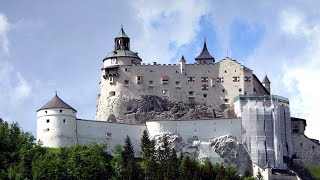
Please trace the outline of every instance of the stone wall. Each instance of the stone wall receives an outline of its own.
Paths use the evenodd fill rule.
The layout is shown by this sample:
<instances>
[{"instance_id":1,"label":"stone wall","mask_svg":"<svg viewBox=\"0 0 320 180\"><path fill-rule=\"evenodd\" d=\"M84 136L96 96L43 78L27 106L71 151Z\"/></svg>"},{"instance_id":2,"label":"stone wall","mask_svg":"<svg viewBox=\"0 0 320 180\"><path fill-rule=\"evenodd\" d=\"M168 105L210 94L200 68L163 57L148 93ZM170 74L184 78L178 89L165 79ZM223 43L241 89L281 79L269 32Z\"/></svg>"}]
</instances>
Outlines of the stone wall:
<instances>
[{"instance_id":1,"label":"stone wall","mask_svg":"<svg viewBox=\"0 0 320 180\"><path fill-rule=\"evenodd\" d=\"M305 134L294 133L292 135L293 152L296 156L296 158L300 158L304 164L311 163L315 164L320 165L320 145L314 142L304 135Z\"/></svg>"}]
</instances>

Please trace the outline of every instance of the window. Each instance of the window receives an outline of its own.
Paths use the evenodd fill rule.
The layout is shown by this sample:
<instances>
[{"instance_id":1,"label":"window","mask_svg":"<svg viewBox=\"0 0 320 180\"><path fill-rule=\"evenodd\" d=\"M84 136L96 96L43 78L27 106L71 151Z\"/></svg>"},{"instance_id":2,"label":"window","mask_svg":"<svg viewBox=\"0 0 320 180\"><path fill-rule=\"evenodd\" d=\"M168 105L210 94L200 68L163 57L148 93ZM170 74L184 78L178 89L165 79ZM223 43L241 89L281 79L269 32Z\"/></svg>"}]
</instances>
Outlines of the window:
<instances>
[{"instance_id":1,"label":"window","mask_svg":"<svg viewBox=\"0 0 320 180\"><path fill-rule=\"evenodd\" d=\"M194 98L195 96L195 92L194 91L190 91L188 92L189 98Z\"/></svg>"},{"instance_id":2,"label":"window","mask_svg":"<svg viewBox=\"0 0 320 180\"><path fill-rule=\"evenodd\" d=\"M225 73L227 73L227 70L225 70Z\"/></svg>"},{"instance_id":3,"label":"window","mask_svg":"<svg viewBox=\"0 0 320 180\"><path fill-rule=\"evenodd\" d=\"M224 99L225 104L226 103L229 103L229 99Z\"/></svg>"},{"instance_id":4,"label":"window","mask_svg":"<svg viewBox=\"0 0 320 180\"><path fill-rule=\"evenodd\" d=\"M133 63L131 64L136 64L136 61L134 60L130 61Z\"/></svg>"},{"instance_id":5,"label":"window","mask_svg":"<svg viewBox=\"0 0 320 180\"><path fill-rule=\"evenodd\" d=\"M204 82L208 82L208 77L201 77L201 81Z\"/></svg>"},{"instance_id":6,"label":"window","mask_svg":"<svg viewBox=\"0 0 320 180\"><path fill-rule=\"evenodd\" d=\"M108 132L107 131L106 136L107 138L111 138L112 137L112 133Z\"/></svg>"},{"instance_id":7,"label":"window","mask_svg":"<svg viewBox=\"0 0 320 180\"><path fill-rule=\"evenodd\" d=\"M114 84L114 79L111 75L109 78L110 83L109 81L110 84Z\"/></svg>"},{"instance_id":8,"label":"window","mask_svg":"<svg viewBox=\"0 0 320 180\"><path fill-rule=\"evenodd\" d=\"M47 119L46 122L49 123L50 121L51 120Z\"/></svg>"},{"instance_id":9,"label":"window","mask_svg":"<svg viewBox=\"0 0 320 180\"><path fill-rule=\"evenodd\" d=\"M161 76L161 84L165 85L169 85L168 84L169 77L165 75Z\"/></svg>"},{"instance_id":10,"label":"window","mask_svg":"<svg viewBox=\"0 0 320 180\"><path fill-rule=\"evenodd\" d=\"M224 78L222 77L217 77L217 80L215 81L222 83L224 82Z\"/></svg>"},{"instance_id":11,"label":"window","mask_svg":"<svg viewBox=\"0 0 320 180\"><path fill-rule=\"evenodd\" d=\"M63 123L66 123L66 119L63 119Z\"/></svg>"},{"instance_id":12,"label":"window","mask_svg":"<svg viewBox=\"0 0 320 180\"><path fill-rule=\"evenodd\" d=\"M203 94L203 97L206 98L207 96L207 94Z\"/></svg>"},{"instance_id":13,"label":"window","mask_svg":"<svg viewBox=\"0 0 320 180\"><path fill-rule=\"evenodd\" d=\"M168 90L164 89L162 91L161 89L162 96L168 96L169 94Z\"/></svg>"},{"instance_id":14,"label":"window","mask_svg":"<svg viewBox=\"0 0 320 180\"><path fill-rule=\"evenodd\" d=\"M188 82L194 82L194 77L188 77Z\"/></svg>"},{"instance_id":15,"label":"window","mask_svg":"<svg viewBox=\"0 0 320 180\"><path fill-rule=\"evenodd\" d=\"M152 87L154 86L154 81L150 80L149 82L149 86Z\"/></svg>"},{"instance_id":16,"label":"window","mask_svg":"<svg viewBox=\"0 0 320 180\"><path fill-rule=\"evenodd\" d=\"M125 68L126 73L127 72L130 72L132 70L130 69L132 68L129 67Z\"/></svg>"},{"instance_id":17,"label":"window","mask_svg":"<svg viewBox=\"0 0 320 180\"><path fill-rule=\"evenodd\" d=\"M47 114L47 111L44 112Z\"/></svg>"},{"instance_id":18,"label":"window","mask_svg":"<svg viewBox=\"0 0 320 180\"><path fill-rule=\"evenodd\" d=\"M109 97L115 96L115 91L110 91L109 93Z\"/></svg>"},{"instance_id":19,"label":"window","mask_svg":"<svg viewBox=\"0 0 320 180\"><path fill-rule=\"evenodd\" d=\"M241 92L242 92L242 88L239 88L238 91Z\"/></svg>"},{"instance_id":20,"label":"window","mask_svg":"<svg viewBox=\"0 0 320 180\"><path fill-rule=\"evenodd\" d=\"M203 84L201 89L204 90L208 90L209 89L207 84Z\"/></svg>"},{"instance_id":21,"label":"window","mask_svg":"<svg viewBox=\"0 0 320 180\"><path fill-rule=\"evenodd\" d=\"M126 87L130 86L130 81L128 80L124 80L124 86L128 86Z\"/></svg>"},{"instance_id":22,"label":"window","mask_svg":"<svg viewBox=\"0 0 320 180\"><path fill-rule=\"evenodd\" d=\"M225 89L222 89L222 92L225 92Z\"/></svg>"},{"instance_id":23,"label":"window","mask_svg":"<svg viewBox=\"0 0 320 180\"><path fill-rule=\"evenodd\" d=\"M61 114L63 111L63 110L59 110Z\"/></svg>"},{"instance_id":24,"label":"window","mask_svg":"<svg viewBox=\"0 0 320 180\"><path fill-rule=\"evenodd\" d=\"M181 88L181 82L180 81L176 81L176 88Z\"/></svg>"},{"instance_id":25,"label":"window","mask_svg":"<svg viewBox=\"0 0 320 180\"><path fill-rule=\"evenodd\" d=\"M240 82L240 77L238 76L234 76L233 78L233 82Z\"/></svg>"},{"instance_id":26,"label":"window","mask_svg":"<svg viewBox=\"0 0 320 180\"><path fill-rule=\"evenodd\" d=\"M136 80L137 84L140 84L142 80L142 75L139 73L137 73L136 76Z\"/></svg>"},{"instance_id":27,"label":"window","mask_svg":"<svg viewBox=\"0 0 320 180\"><path fill-rule=\"evenodd\" d=\"M47 132L49 131L49 128L47 128L42 131Z\"/></svg>"},{"instance_id":28,"label":"window","mask_svg":"<svg viewBox=\"0 0 320 180\"><path fill-rule=\"evenodd\" d=\"M246 76L244 79L245 79L245 82L251 82L251 77Z\"/></svg>"}]
</instances>

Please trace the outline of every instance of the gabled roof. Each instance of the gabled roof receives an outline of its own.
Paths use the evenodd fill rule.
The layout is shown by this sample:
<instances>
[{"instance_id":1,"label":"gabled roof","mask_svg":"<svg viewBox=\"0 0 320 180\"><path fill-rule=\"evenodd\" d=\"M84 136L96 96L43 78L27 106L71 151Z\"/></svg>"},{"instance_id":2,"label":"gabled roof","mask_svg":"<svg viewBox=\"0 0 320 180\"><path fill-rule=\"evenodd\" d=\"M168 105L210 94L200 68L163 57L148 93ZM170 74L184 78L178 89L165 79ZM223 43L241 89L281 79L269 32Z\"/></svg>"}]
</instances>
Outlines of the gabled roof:
<instances>
[{"instance_id":1,"label":"gabled roof","mask_svg":"<svg viewBox=\"0 0 320 180\"><path fill-rule=\"evenodd\" d=\"M206 40L205 39L203 49L199 56L194 59L197 60L208 60L213 59L211 60L215 61L213 56L211 56L207 48L206 44Z\"/></svg>"},{"instance_id":2,"label":"gabled roof","mask_svg":"<svg viewBox=\"0 0 320 180\"><path fill-rule=\"evenodd\" d=\"M59 98L57 94L54 97L43 106L39 109L38 110L38 111L46 109L56 108L71 109L77 112L76 110L66 103L61 99Z\"/></svg>"},{"instance_id":3,"label":"gabled roof","mask_svg":"<svg viewBox=\"0 0 320 180\"><path fill-rule=\"evenodd\" d=\"M129 38L124 31L122 26L121 25L121 29L117 37L115 38Z\"/></svg>"},{"instance_id":4,"label":"gabled roof","mask_svg":"<svg viewBox=\"0 0 320 180\"><path fill-rule=\"evenodd\" d=\"M270 83L270 81L267 76L266 74L262 82L265 83L265 82Z\"/></svg>"}]
</instances>

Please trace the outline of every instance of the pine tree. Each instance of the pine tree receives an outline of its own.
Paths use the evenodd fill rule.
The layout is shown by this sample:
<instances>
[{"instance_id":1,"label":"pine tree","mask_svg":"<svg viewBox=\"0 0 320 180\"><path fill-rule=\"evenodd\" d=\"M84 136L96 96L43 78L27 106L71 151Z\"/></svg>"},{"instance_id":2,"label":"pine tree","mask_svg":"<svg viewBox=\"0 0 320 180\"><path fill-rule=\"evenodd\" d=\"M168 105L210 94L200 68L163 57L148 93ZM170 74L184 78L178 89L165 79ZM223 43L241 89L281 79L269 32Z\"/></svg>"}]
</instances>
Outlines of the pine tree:
<instances>
[{"instance_id":1,"label":"pine tree","mask_svg":"<svg viewBox=\"0 0 320 180\"><path fill-rule=\"evenodd\" d=\"M143 134L141 140L141 149L142 157L149 158L150 156L150 148L151 142L149 138L148 132L145 130L144 129Z\"/></svg>"},{"instance_id":2,"label":"pine tree","mask_svg":"<svg viewBox=\"0 0 320 180\"><path fill-rule=\"evenodd\" d=\"M137 179L139 175L138 169L135 162L134 157L134 152L130 137L128 135L125 140L125 145L123 146L122 157L123 163L125 170L125 179L131 180L132 179Z\"/></svg>"},{"instance_id":3,"label":"pine tree","mask_svg":"<svg viewBox=\"0 0 320 180\"><path fill-rule=\"evenodd\" d=\"M179 160L176 153L175 149L173 148L171 151L170 158L169 156L167 168L166 172L165 177L164 179L168 179L170 180L177 179L179 175L179 169L176 167L179 167Z\"/></svg>"}]
</instances>

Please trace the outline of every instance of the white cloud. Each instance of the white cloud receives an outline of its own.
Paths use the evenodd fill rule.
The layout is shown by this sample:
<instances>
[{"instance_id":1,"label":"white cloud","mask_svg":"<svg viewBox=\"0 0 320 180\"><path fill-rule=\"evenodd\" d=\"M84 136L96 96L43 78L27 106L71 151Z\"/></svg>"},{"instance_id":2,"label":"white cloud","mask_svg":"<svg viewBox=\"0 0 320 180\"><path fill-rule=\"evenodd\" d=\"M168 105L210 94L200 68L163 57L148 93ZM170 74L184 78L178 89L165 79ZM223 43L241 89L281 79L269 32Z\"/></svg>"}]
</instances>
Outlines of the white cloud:
<instances>
[{"instance_id":1,"label":"white cloud","mask_svg":"<svg viewBox=\"0 0 320 180\"><path fill-rule=\"evenodd\" d=\"M31 94L31 86L24 78L21 73L16 71L13 65L6 59L9 51L9 41L7 35L12 25L8 20L5 15L0 13L0 69L0 99L2 103L1 105L8 105L13 106L19 105L23 101L28 98Z\"/></svg>"},{"instance_id":2,"label":"white cloud","mask_svg":"<svg viewBox=\"0 0 320 180\"><path fill-rule=\"evenodd\" d=\"M208 1L198 1L194 0L180 1L176 0L176 1L161 0L155 1L147 1L139 0L141 1L136 1L131 5L135 8L137 15L137 21L142 25L142 32L140 32L138 37L135 41L137 49L141 52L143 52L143 56L144 62L148 62L157 61L163 63L170 63L175 54L181 46L188 44L195 38L200 29L200 22L201 18L209 13L209 6ZM179 60L174 60L172 61L176 62Z\"/></svg>"},{"instance_id":3,"label":"white cloud","mask_svg":"<svg viewBox=\"0 0 320 180\"><path fill-rule=\"evenodd\" d=\"M3 14L0 13L0 44L1 48L0 50L1 50L7 53L9 52L9 42L7 36L7 34L10 28L10 23L8 21L7 17Z\"/></svg>"},{"instance_id":4,"label":"white cloud","mask_svg":"<svg viewBox=\"0 0 320 180\"><path fill-rule=\"evenodd\" d=\"M320 100L319 91L320 93L320 86L317 82L320 77L320 38L319 40L320 28L319 23L309 22L305 19L305 15L300 12L284 10L281 14L280 18L282 19L282 30L290 36L301 36L306 39L306 43L304 44L307 48L301 54L297 59L292 60L301 62L298 65L286 63L283 69L283 76L282 80L287 90L291 95L291 106L294 115L297 115L307 119L308 128L307 129L307 133L312 137L320 138L317 128L313 127L319 127L320 123L318 120L318 107Z\"/></svg>"}]
</instances>

